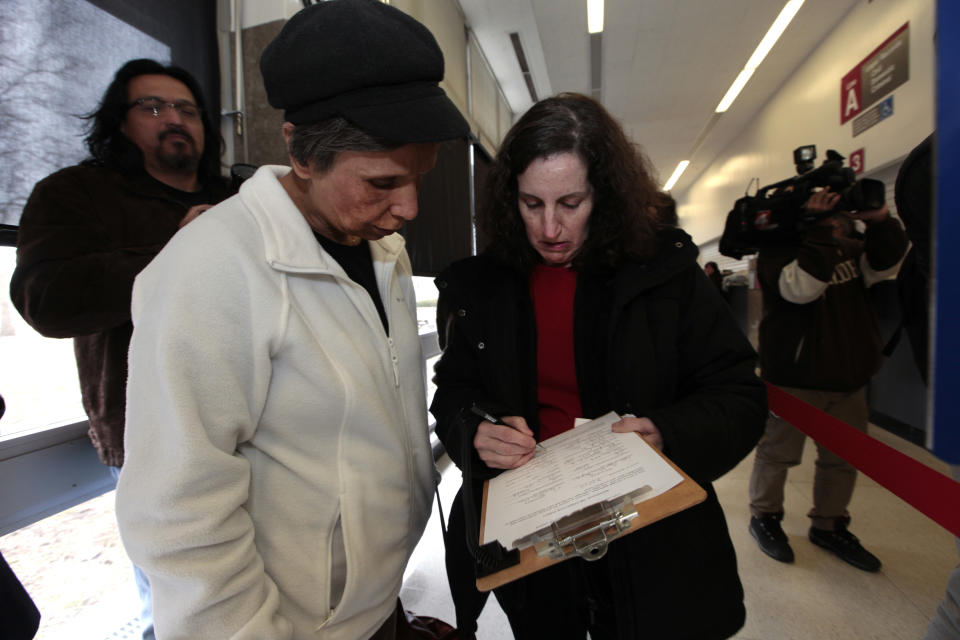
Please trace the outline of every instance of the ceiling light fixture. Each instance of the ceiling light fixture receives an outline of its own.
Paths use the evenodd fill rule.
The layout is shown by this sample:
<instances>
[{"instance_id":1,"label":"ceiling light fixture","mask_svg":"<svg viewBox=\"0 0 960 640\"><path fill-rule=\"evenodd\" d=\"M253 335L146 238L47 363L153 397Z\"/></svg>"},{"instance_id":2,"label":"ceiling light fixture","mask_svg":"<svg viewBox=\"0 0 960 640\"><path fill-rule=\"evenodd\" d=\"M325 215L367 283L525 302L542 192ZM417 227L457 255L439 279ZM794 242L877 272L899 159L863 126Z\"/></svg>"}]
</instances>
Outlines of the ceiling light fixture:
<instances>
[{"instance_id":1,"label":"ceiling light fixture","mask_svg":"<svg viewBox=\"0 0 960 640\"><path fill-rule=\"evenodd\" d=\"M746 64L715 109L716 113L722 113L727 111L756 69L761 63L792 20L805 0L789 0L785 5L749 59Z\"/></svg>"},{"instance_id":2,"label":"ceiling light fixture","mask_svg":"<svg viewBox=\"0 0 960 640\"><path fill-rule=\"evenodd\" d=\"M663 191L670 191L684 172L690 163L690 160L684 160L679 163L671 176L663 187Z\"/></svg>"},{"instance_id":3,"label":"ceiling light fixture","mask_svg":"<svg viewBox=\"0 0 960 640\"><path fill-rule=\"evenodd\" d=\"M601 33L604 29L604 0L587 0L588 30L589 34Z\"/></svg>"}]
</instances>

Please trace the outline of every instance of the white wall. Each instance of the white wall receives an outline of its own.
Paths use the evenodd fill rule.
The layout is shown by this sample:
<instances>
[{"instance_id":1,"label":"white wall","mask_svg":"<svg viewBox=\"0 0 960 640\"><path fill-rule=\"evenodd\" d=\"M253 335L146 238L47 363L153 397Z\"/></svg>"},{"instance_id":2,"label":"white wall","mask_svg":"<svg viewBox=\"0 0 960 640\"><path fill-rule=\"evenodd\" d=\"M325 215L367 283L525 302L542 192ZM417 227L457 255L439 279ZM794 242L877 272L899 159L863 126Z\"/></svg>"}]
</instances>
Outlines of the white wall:
<instances>
[{"instance_id":1,"label":"white wall","mask_svg":"<svg viewBox=\"0 0 960 640\"><path fill-rule=\"evenodd\" d=\"M512 115L498 83L482 51L474 38L468 38L463 15L457 2L450 0L390 0L393 6L408 13L429 28L437 40L445 58L445 76L441 86L467 119L474 134L489 153L494 153L507 129L512 124ZM504 118L503 111L507 112L511 117ZM509 121L504 128L504 120Z\"/></svg>"},{"instance_id":2,"label":"white wall","mask_svg":"<svg viewBox=\"0 0 960 640\"><path fill-rule=\"evenodd\" d=\"M848 158L851 152L861 148L865 149L865 171L869 172L901 159L933 130L935 125L935 65L934 52L935 0L874 0L861 2L784 85L737 138L679 199L678 210L684 228L699 245L721 236L726 215L752 178L759 178L761 185L771 184L796 174L791 152L802 144L817 145L817 166L824 159L827 149L834 149ZM854 138L851 120L840 125L840 80L906 22L909 22L909 80L893 90L895 114Z\"/></svg>"},{"instance_id":3,"label":"white wall","mask_svg":"<svg viewBox=\"0 0 960 640\"><path fill-rule=\"evenodd\" d=\"M435 37L444 55L445 70L444 79L440 85L464 115L468 114L467 61L467 45L463 16L457 4L448 0L391 0L391 5L407 13L425 25Z\"/></svg>"}]
</instances>

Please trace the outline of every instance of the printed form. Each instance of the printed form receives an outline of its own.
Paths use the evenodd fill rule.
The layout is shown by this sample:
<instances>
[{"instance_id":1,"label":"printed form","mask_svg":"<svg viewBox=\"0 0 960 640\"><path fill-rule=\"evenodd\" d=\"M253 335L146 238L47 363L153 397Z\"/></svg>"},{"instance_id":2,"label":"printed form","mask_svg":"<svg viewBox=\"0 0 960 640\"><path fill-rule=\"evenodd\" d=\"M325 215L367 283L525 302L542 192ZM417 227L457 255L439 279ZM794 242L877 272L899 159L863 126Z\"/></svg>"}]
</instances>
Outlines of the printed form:
<instances>
[{"instance_id":1,"label":"printed form","mask_svg":"<svg viewBox=\"0 0 960 640\"><path fill-rule=\"evenodd\" d=\"M522 467L504 472L488 482L485 517L481 543L497 540L507 548L515 548L517 541L548 526L558 519L603 500L615 500L645 486L650 487L637 502L660 495L681 482L682 478L646 441L635 433L613 433L610 426L621 418L612 412L542 442L534 457Z\"/></svg>"}]
</instances>

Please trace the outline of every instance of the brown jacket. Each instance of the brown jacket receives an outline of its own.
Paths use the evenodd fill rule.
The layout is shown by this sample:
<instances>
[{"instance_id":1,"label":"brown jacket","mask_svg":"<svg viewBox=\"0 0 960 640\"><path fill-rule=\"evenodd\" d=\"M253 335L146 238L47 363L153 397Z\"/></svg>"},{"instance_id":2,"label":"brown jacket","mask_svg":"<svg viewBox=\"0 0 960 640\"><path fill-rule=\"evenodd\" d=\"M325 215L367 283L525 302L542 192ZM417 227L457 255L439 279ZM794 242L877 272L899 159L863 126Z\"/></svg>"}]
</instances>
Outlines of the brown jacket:
<instances>
[{"instance_id":1,"label":"brown jacket","mask_svg":"<svg viewBox=\"0 0 960 640\"><path fill-rule=\"evenodd\" d=\"M175 233L189 206L143 171L131 176L102 166L80 165L60 170L36 184L24 209L18 235L17 266L10 283L11 300L28 323L46 337L73 338L83 405L90 421L89 435L104 465L122 466L127 352L131 335L130 299L134 279ZM211 202L217 202L230 194L227 181L206 187Z\"/></svg>"},{"instance_id":2,"label":"brown jacket","mask_svg":"<svg viewBox=\"0 0 960 640\"><path fill-rule=\"evenodd\" d=\"M894 276L908 247L907 237L899 221L889 216L882 222L868 224L864 240L833 237L831 229L825 226L811 228L800 241L761 248L758 258L758 274L763 294L764 316L759 329L759 348L762 377L773 384L798 388L837 391L852 391L865 385L882 365L882 340L867 289L874 283Z\"/></svg>"}]
</instances>

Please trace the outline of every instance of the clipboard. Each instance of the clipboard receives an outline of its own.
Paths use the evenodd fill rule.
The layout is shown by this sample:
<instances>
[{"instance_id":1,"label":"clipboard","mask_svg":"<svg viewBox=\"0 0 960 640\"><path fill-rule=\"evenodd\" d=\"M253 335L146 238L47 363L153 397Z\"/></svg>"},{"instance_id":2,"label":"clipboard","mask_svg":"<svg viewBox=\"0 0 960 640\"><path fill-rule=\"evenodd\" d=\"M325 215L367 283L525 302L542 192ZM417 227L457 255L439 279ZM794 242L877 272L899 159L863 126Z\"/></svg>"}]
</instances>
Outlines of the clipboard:
<instances>
[{"instance_id":1,"label":"clipboard","mask_svg":"<svg viewBox=\"0 0 960 640\"><path fill-rule=\"evenodd\" d=\"M645 487L612 501L604 501L584 508L551 524L548 529L543 529L524 539L525 545L508 553L497 541L492 542L505 552L504 568L477 578L476 585L479 591L488 591L545 568L574 557L592 560L601 558L612 541L702 502L706 499L706 491L657 449L650 447L682 477L682 481L662 494L638 503L633 503L650 487ZM486 518L488 489L488 480L484 485L479 532L483 531Z\"/></svg>"}]
</instances>

